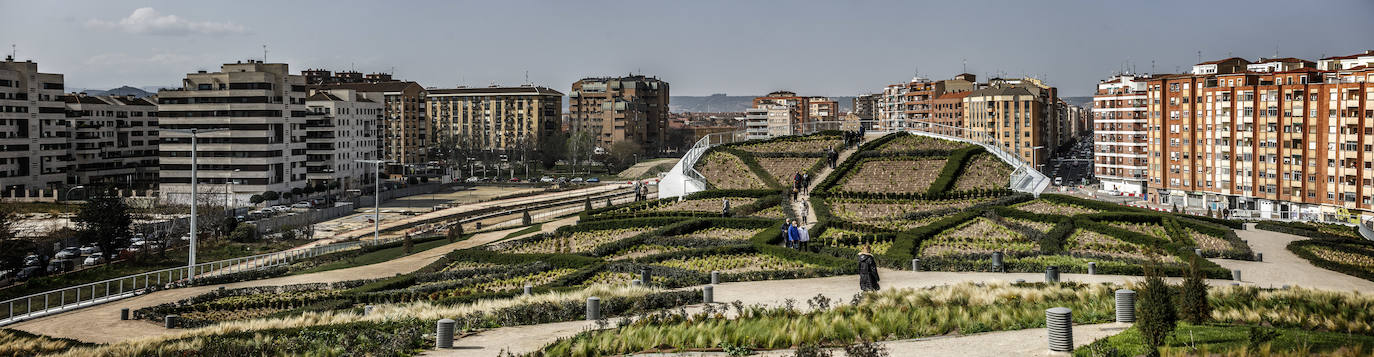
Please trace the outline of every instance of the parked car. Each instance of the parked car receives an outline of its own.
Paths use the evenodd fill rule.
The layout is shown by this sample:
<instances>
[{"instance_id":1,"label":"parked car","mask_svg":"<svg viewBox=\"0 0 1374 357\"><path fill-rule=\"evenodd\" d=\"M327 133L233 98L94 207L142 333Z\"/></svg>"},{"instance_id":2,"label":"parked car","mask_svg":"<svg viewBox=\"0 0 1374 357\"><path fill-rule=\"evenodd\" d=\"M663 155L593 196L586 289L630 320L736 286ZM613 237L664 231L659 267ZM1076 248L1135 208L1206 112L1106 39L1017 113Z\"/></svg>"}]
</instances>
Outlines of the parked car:
<instances>
[{"instance_id":1,"label":"parked car","mask_svg":"<svg viewBox=\"0 0 1374 357\"><path fill-rule=\"evenodd\" d=\"M23 269L18 273L15 276L16 279L22 281L26 280L42 275L43 272L43 268L38 266L30 266Z\"/></svg>"},{"instance_id":2,"label":"parked car","mask_svg":"<svg viewBox=\"0 0 1374 357\"><path fill-rule=\"evenodd\" d=\"M599 178L594 177L586 180L586 182L591 183L598 183L600 182Z\"/></svg>"},{"instance_id":3,"label":"parked car","mask_svg":"<svg viewBox=\"0 0 1374 357\"><path fill-rule=\"evenodd\" d=\"M580 177L575 177L577 178L573 178L570 182L575 183L580 183L584 182L584 179Z\"/></svg>"},{"instance_id":4,"label":"parked car","mask_svg":"<svg viewBox=\"0 0 1374 357\"><path fill-rule=\"evenodd\" d=\"M292 205L291 206L292 208L296 208L307 209L311 208L311 204L307 202L299 202Z\"/></svg>"},{"instance_id":5,"label":"parked car","mask_svg":"<svg viewBox=\"0 0 1374 357\"><path fill-rule=\"evenodd\" d=\"M545 183L550 183L555 181L555 179L553 177L545 176L539 179L541 180L538 181Z\"/></svg>"},{"instance_id":6,"label":"parked car","mask_svg":"<svg viewBox=\"0 0 1374 357\"><path fill-rule=\"evenodd\" d=\"M509 182L521 182L521 179L516 177L513 177L509 179Z\"/></svg>"},{"instance_id":7,"label":"parked car","mask_svg":"<svg viewBox=\"0 0 1374 357\"><path fill-rule=\"evenodd\" d=\"M102 263L104 260L103 254L98 252L86 257L83 262L83 265L88 266L93 266Z\"/></svg>"},{"instance_id":8,"label":"parked car","mask_svg":"<svg viewBox=\"0 0 1374 357\"><path fill-rule=\"evenodd\" d=\"M79 249L75 247L68 247L54 254L54 259L70 259L78 257L80 253Z\"/></svg>"},{"instance_id":9,"label":"parked car","mask_svg":"<svg viewBox=\"0 0 1374 357\"><path fill-rule=\"evenodd\" d=\"M468 177L465 181L465 182L470 183L476 183L481 181L481 178L474 176L470 177Z\"/></svg>"},{"instance_id":10,"label":"parked car","mask_svg":"<svg viewBox=\"0 0 1374 357\"><path fill-rule=\"evenodd\" d=\"M33 266L39 266L41 258L35 254L30 254L25 256L22 264L26 267Z\"/></svg>"},{"instance_id":11,"label":"parked car","mask_svg":"<svg viewBox=\"0 0 1374 357\"><path fill-rule=\"evenodd\" d=\"M73 269L77 264L76 259L55 259L50 261L48 267L46 271L49 274L54 274L68 271Z\"/></svg>"},{"instance_id":12,"label":"parked car","mask_svg":"<svg viewBox=\"0 0 1374 357\"><path fill-rule=\"evenodd\" d=\"M87 244L89 245L82 246L79 251L81 255L86 256L86 255L99 254L100 252L100 248L93 244Z\"/></svg>"}]
</instances>

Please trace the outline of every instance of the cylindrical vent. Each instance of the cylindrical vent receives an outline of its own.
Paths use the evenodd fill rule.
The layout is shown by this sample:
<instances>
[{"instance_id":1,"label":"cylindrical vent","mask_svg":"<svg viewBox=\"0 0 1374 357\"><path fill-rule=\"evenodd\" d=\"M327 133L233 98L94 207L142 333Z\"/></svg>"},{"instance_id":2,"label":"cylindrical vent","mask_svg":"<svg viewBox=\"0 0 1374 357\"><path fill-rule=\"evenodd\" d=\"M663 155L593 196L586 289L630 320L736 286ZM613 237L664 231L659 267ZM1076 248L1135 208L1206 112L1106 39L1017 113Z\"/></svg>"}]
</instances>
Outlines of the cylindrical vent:
<instances>
[{"instance_id":1,"label":"cylindrical vent","mask_svg":"<svg viewBox=\"0 0 1374 357\"><path fill-rule=\"evenodd\" d=\"M1259 262L1263 262L1263 254L1258 252L1256 253L1255 254L1255 261Z\"/></svg>"},{"instance_id":2,"label":"cylindrical vent","mask_svg":"<svg viewBox=\"0 0 1374 357\"><path fill-rule=\"evenodd\" d=\"M1234 269L1236 270L1232 270L1232 274L1233 280L1238 281L1244 281L1242 280L1241 271L1238 269Z\"/></svg>"},{"instance_id":3,"label":"cylindrical vent","mask_svg":"<svg viewBox=\"0 0 1374 357\"><path fill-rule=\"evenodd\" d=\"M703 303L714 303L713 286L709 285L703 287Z\"/></svg>"},{"instance_id":4,"label":"cylindrical vent","mask_svg":"<svg viewBox=\"0 0 1374 357\"><path fill-rule=\"evenodd\" d=\"M455 320L445 318L445 319L438 320L436 328L436 348L453 348L454 329L456 324Z\"/></svg>"},{"instance_id":5,"label":"cylindrical vent","mask_svg":"<svg viewBox=\"0 0 1374 357\"><path fill-rule=\"evenodd\" d=\"M592 321L600 319L600 299L597 297L588 297L586 305L586 320Z\"/></svg>"},{"instance_id":6,"label":"cylindrical vent","mask_svg":"<svg viewBox=\"0 0 1374 357\"><path fill-rule=\"evenodd\" d=\"M650 269L646 267L641 268L641 277L640 282L645 286L651 286L651 276Z\"/></svg>"},{"instance_id":7,"label":"cylindrical vent","mask_svg":"<svg viewBox=\"0 0 1374 357\"><path fill-rule=\"evenodd\" d=\"M371 315L372 311L375 309L375 305L366 305L364 306L363 315L366 316Z\"/></svg>"},{"instance_id":8,"label":"cylindrical vent","mask_svg":"<svg viewBox=\"0 0 1374 357\"><path fill-rule=\"evenodd\" d=\"M919 260L918 258L913 258L911 261L911 270L914 271L920 271L920 267Z\"/></svg>"},{"instance_id":9,"label":"cylindrical vent","mask_svg":"<svg viewBox=\"0 0 1374 357\"><path fill-rule=\"evenodd\" d=\"M1115 291L1116 317L1116 322L1127 323L1133 323L1135 320L1135 298L1136 292L1128 289L1120 289Z\"/></svg>"},{"instance_id":10,"label":"cylindrical vent","mask_svg":"<svg viewBox=\"0 0 1374 357\"><path fill-rule=\"evenodd\" d=\"M1073 348L1072 323L1072 314L1071 309L1063 307L1054 307L1046 310L1046 321L1048 337L1049 350L1059 352L1071 352Z\"/></svg>"},{"instance_id":11,"label":"cylindrical vent","mask_svg":"<svg viewBox=\"0 0 1374 357\"><path fill-rule=\"evenodd\" d=\"M130 309L128 308L122 308L120 312L120 320L129 320Z\"/></svg>"},{"instance_id":12,"label":"cylindrical vent","mask_svg":"<svg viewBox=\"0 0 1374 357\"><path fill-rule=\"evenodd\" d=\"M992 257L992 263L995 271L1000 272L1004 271L1003 262L1003 254L1000 252L993 252Z\"/></svg>"},{"instance_id":13,"label":"cylindrical vent","mask_svg":"<svg viewBox=\"0 0 1374 357\"><path fill-rule=\"evenodd\" d=\"M1049 266L1046 268L1045 279L1047 283L1059 283L1059 268L1056 266Z\"/></svg>"},{"instance_id":14,"label":"cylindrical vent","mask_svg":"<svg viewBox=\"0 0 1374 357\"><path fill-rule=\"evenodd\" d=\"M164 327L168 329L175 328L177 323L177 315L164 315Z\"/></svg>"},{"instance_id":15,"label":"cylindrical vent","mask_svg":"<svg viewBox=\"0 0 1374 357\"><path fill-rule=\"evenodd\" d=\"M526 284L523 288L523 295L532 295L532 285L528 284Z\"/></svg>"},{"instance_id":16,"label":"cylindrical vent","mask_svg":"<svg viewBox=\"0 0 1374 357\"><path fill-rule=\"evenodd\" d=\"M1095 275L1096 273L1096 263L1094 262L1088 262L1088 274L1091 275Z\"/></svg>"},{"instance_id":17,"label":"cylindrical vent","mask_svg":"<svg viewBox=\"0 0 1374 357\"><path fill-rule=\"evenodd\" d=\"M712 271L710 275L711 279L711 285L715 285L719 284L719 271Z\"/></svg>"}]
</instances>

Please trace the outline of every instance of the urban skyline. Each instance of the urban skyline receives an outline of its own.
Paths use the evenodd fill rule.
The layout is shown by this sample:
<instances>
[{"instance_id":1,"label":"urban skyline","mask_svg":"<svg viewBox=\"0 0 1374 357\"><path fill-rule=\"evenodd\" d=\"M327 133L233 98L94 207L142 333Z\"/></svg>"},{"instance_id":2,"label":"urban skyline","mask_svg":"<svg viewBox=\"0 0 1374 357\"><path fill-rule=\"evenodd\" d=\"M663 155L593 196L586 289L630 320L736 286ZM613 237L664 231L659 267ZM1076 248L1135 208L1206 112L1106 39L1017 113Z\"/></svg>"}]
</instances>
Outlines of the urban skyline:
<instances>
[{"instance_id":1,"label":"urban skyline","mask_svg":"<svg viewBox=\"0 0 1374 357\"><path fill-rule=\"evenodd\" d=\"M947 3L799 3L784 8L762 3L703 2L614 6L621 3L542 3L538 5L495 3L406 3L407 11L384 11L365 3L283 3L272 13L257 13L253 6L164 2L122 3L57 3L0 1L0 33L19 34L45 27L34 36L0 37L0 45L13 45L19 59L43 62L48 71L67 74L73 88L112 88L122 86L174 86L185 74L233 60L262 59L265 45L267 62L290 63L297 68L353 69L362 72L387 72L434 87L536 84L559 87L581 78L646 73L675 83L674 95L760 95L780 89L833 97L878 92L894 78L913 77L945 78L965 72L983 76L1033 77L1061 86L1064 96L1091 96L1097 80L1132 67L1135 73L1178 73L1203 60L1237 56L1252 60L1271 56L1314 58L1357 52L1373 45L1335 35L1360 31L1360 15L1374 12L1374 2L1333 0L1321 6L1343 11L1278 13L1262 2L1192 4L1179 1L1170 6L1076 2L1045 6L1017 2ZM792 17L799 26L756 24L748 20L762 16ZM467 39L463 45L435 46L472 30L493 29L503 29ZM546 33L550 28L582 31L588 41L571 41ZM1144 32L1121 17L1154 18L1160 26ZM909 20L945 32L912 37ZM615 18L617 26L586 26L590 17ZM328 24L363 21L378 25L336 29ZM1264 39L1243 23L1266 23ZM407 43L427 43L422 52L398 46ZM279 36L321 30L321 36ZM962 16L929 16L925 14L967 14ZM1213 16L1224 9L1229 16Z\"/></svg>"}]
</instances>

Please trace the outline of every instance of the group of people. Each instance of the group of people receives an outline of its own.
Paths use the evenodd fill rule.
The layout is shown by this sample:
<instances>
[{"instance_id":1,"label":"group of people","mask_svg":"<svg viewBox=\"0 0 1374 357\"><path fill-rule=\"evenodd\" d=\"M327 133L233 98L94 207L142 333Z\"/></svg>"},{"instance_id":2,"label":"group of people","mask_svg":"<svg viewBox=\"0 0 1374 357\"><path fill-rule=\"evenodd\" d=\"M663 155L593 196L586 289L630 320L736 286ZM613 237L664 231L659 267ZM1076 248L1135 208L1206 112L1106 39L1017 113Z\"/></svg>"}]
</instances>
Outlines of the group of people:
<instances>
[{"instance_id":1,"label":"group of people","mask_svg":"<svg viewBox=\"0 0 1374 357\"><path fill-rule=\"evenodd\" d=\"M790 220L784 224L782 229L787 247L792 249L807 250L809 249L809 233L806 227L802 226L797 220Z\"/></svg>"},{"instance_id":2,"label":"group of people","mask_svg":"<svg viewBox=\"0 0 1374 357\"><path fill-rule=\"evenodd\" d=\"M828 162L829 169L833 169L836 167L839 155L837 151L833 148L827 148L827 154L826 158Z\"/></svg>"},{"instance_id":3,"label":"group of people","mask_svg":"<svg viewBox=\"0 0 1374 357\"><path fill-rule=\"evenodd\" d=\"M848 147L855 145L857 145L861 143L865 134L865 131L863 127L860 127L858 131L843 131L843 138L845 142L845 146Z\"/></svg>"},{"instance_id":4,"label":"group of people","mask_svg":"<svg viewBox=\"0 0 1374 357\"><path fill-rule=\"evenodd\" d=\"M805 172L797 172L793 177L792 188L790 192L791 196L791 200L797 200L800 194L805 194L811 183L811 176Z\"/></svg>"}]
</instances>

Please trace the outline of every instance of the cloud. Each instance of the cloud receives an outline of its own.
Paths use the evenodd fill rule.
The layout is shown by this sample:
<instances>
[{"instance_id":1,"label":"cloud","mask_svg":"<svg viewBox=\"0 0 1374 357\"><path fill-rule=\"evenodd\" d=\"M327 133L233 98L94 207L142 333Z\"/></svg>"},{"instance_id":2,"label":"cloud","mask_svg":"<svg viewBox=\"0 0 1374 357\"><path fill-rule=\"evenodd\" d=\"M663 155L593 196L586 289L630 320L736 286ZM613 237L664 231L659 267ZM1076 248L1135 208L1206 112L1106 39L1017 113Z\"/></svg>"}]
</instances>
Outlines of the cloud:
<instances>
[{"instance_id":1,"label":"cloud","mask_svg":"<svg viewBox=\"0 0 1374 357\"><path fill-rule=\"evenodd\" d=\"M248 32L244 26L230 22L193 21L169 14L164 15L149 7L135 9L128 17L113 21L91 19L86 24L87 28L100 29L112 29L134 34L148 34L174 36L179 36L196 34L215 35L240 34Z\"/></svg>"}]
</instances>

